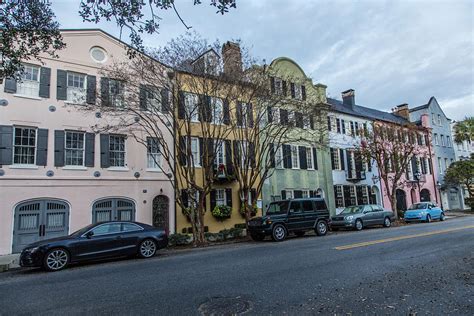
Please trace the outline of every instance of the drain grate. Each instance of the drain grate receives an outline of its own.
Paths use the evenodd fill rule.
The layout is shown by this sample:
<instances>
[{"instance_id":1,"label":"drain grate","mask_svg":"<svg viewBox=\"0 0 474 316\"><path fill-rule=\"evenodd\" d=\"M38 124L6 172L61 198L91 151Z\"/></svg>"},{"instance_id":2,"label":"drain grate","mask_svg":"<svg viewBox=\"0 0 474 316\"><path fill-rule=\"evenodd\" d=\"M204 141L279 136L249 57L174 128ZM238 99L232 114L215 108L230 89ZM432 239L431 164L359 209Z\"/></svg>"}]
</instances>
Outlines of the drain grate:
<instances>
[{"instance_id":1,"label":"drain grate","mask_svg":"<svg viewBox=\"0 0 474 316\"><path fill-rule=\"evenodd\" d=\"M252 304L250 301L246 300L239 296L240 297L214 297L200 305L198 309L201 315L208 316L231 315L240 315L244 314L248 312L252 309Z\"/></svg>"}]
</instances>

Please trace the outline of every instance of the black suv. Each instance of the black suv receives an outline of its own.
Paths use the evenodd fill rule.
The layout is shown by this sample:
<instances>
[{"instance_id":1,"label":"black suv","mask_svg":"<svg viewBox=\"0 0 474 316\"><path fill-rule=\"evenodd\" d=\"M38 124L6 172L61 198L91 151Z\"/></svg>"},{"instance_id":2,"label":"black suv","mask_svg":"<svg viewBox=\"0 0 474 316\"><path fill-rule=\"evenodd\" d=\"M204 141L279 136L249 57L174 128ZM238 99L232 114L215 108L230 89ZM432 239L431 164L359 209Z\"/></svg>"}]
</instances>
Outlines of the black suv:
<instances>
[{"instance_id":1,"label":"black suv","mask_svg":"<svg viewBox=\"0 0 474 316\"><path fill-rule=\"evenodd\" d=\"M248 230L253 240L260 241L264 239L266 235L271 235L274 241L283 241L289 233L294 233L298 236L303 236L307 230L314 230L319 237L327 234L330 218L330 214L324 199L320 198L300 198L273 202L269 205L265 216L252 218L248 223Z\"/></svg>"}]
</instances>

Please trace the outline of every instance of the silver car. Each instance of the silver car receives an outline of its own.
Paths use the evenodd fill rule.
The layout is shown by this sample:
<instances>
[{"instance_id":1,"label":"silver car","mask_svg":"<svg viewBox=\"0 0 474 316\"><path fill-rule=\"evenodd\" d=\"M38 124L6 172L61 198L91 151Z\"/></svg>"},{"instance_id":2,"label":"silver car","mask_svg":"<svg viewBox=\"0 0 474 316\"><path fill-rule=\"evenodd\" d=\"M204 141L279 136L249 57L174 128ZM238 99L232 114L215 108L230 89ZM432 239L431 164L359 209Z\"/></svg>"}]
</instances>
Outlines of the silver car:
<instances>
[{"instance_id":1,"label":"silver car","mask_svg":"<svg viewBox=\"0 0 474 316\"><path fill-rule=\"evenodd\" d=\"M378 205L358 205L354 206L346 207L340 214L332 217L331 220L331 226L332 230L337 230L340 228L349 228L357 230L361 230L365 227L376 225L382 225L385 227L391 227L391 222L395 219L393 211L386 210L382 207Z\"/></svg>"}]
</instances>

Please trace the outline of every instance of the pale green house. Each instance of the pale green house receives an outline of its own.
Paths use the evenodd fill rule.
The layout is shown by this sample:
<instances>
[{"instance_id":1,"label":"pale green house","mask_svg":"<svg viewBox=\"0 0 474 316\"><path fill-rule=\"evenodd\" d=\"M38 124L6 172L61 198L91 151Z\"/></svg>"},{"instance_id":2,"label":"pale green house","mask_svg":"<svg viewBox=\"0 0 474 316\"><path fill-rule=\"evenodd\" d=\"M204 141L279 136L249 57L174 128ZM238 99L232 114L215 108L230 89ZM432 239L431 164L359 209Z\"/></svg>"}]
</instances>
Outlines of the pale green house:
<instances>
[{"instance_id":1,"label":"pale green house","mask_svg":"<svg viewBox=\"0 0 474 316\"><path fill-rule=\"evenodd\" d=\"M328 106L326 100L326 86L321 84L313 84L312 80L308 78L300 66L290 59L285 57L281 57L272 61L269 67L271 92L280 95L285 100L291 100L283 106L272 107L269 111L269 119L276 124L291 124L292 128L288 132L282 145L275 146L274 170L272 176L264 182L262 195L264 210L271 201L284 199L319 196L325 198L331 213L335 215L334 197L330 155L328 146L326 117Z\"/></svg>"}]
</instances>

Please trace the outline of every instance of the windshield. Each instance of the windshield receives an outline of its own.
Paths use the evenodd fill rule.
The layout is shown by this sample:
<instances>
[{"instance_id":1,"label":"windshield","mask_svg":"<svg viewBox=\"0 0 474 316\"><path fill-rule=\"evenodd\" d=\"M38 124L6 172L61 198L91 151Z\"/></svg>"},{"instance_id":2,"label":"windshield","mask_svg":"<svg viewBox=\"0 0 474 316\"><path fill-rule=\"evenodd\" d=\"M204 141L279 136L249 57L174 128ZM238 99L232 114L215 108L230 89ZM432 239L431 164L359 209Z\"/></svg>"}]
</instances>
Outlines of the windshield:
<instances>
[{"instance_id":1,"label":"windshield","mask_svg":"<svg viewBox=\"0 0 474 316\"><path fill-rule=\"evenodd\" d=\"M77 237L75 236L80 236L86 232L94 226L95 226L95 224L91 224L87 226L72 233L70 236Z\"/></svg>"},{"instance_id":2,"label":"windshield","mask_svg":"<svg viewBox=\"0 0 474 316\"><path fill-rule=\"evenodd\" d=\"M276 214L286 213L288 211L289 201L280 201L278 202L271 202L269 206L266 213L267 215Z\"/></svg>"},{"instance_id":3,"label":"windshield","mask_svg":"<svg viewBox=\"0 0 474 316\"><path fill-rule=\"evenodd\" d=\"M358 213L363 211L364 206L349 206L351 207L347 207L340 213L343 214L351 214Z\"/></svg>"},{"instance_id":4,"label":"windshield","mask_svg":"<svg viewBox=\"0 0 474 316\"><path fill-rule=\"evenodd\" d=\"M427 203L417 203L413 204L407 209L412 210L426 209L427 207Z\"/></svg>"}]
</instances>

